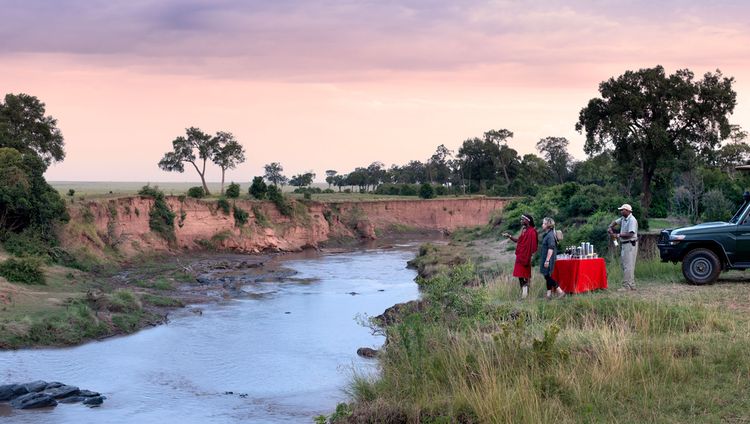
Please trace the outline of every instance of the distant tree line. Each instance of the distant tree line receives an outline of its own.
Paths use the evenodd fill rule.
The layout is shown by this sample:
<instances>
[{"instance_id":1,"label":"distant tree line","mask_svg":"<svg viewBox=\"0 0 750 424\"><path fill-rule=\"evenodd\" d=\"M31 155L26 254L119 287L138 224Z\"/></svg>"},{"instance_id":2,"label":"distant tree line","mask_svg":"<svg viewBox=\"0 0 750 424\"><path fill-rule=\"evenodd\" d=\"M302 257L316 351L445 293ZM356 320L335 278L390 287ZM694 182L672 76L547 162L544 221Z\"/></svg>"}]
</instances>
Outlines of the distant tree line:
<instances>
[{"instance_id":1,"label":"distant tree line","mask_svg":"<svg viewBox=\"0 0 750 424\"><path fill-rule=\"evenodd\" d=\"M599 96L590 100L580 111L578 121L571 124L586 137L584 148L587 158L581 161L574 160L569 151L569 139L553 134L535 141L538 154L520 155L513 145L514 132L506 128L489 129L480 136L468 138L454 152L441 143L426 160L413 160L403 165L386 166L383 162L375 161L344 174L332 168L325 171L326 190L310 188L316 175L310 171L287 178L279 161L265 165L263 176L254 177L248 193L255 198L263 198L266 183L279 188L289 183L300 191L370 192L375 194L431 196L453 194L483 194L495 196L534 196L543 188L566 183L597 187L638 204L643 217L661 217L671 214L687 216L694 220L718 218L740 201L742 191L749 186L750 181L734 168L750 161L750 146L746 143L747 133L728 121L736 105L736 93L733 88L734 79L723 75L721 71L709 72L698 78L689 70L679 70L669 76L661 66L635 70L599 83ZM188 128L186 137L179 137L173 141L173 151L167 153L159 164L162 169L183 172L185 163L191 163L201 177L206 192L204 175L206 162L211 161L222 167L222 172L244 161L244 151L228 132L210 136L195 128Z\"/></svg>"}]
</instances>

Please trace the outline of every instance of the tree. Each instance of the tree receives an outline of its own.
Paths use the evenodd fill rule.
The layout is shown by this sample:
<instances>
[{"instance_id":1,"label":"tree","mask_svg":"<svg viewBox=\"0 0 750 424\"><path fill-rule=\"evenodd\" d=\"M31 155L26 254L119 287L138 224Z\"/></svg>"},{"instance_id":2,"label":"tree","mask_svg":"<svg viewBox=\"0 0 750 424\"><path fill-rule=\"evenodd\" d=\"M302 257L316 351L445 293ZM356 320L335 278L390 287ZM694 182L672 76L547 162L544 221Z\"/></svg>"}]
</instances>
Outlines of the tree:
<instances>
[{"instance_id":1,"label":"tree","mask_svg":"<svg viewBox=\"0 0 750 424\"><path fill-rule=\"evenodd\" d=\"M228 169L233 169L239 164L245 162L245 152L243 147L234 137L231 133L218 131L212 142L213 146L212 161L221 168L222 173L221 184L221 194L224 194L225 171Z\"/></svg>"},{"instance_id":2,"label":"tree","mask_svg":"<svg viewBox=\"0 0 750 424\"><path fill-rule=\"evenodd\" d=\"M386 171L384 168L385 165L379 161L375 161L370 164L367 168L367 183L368 189L371 184L374 188L384 181L386 177Z\"/></svg>"},{"instance_id":3,"label":"tree","mask_svg":"<svg viewBox=\"0 0 750 424\"><path fill-rule=\"evenodd\" d=\"M513 132L506 129L502 129L500 130L491 130L484 133L484 137L485 141L495 144L499 150L495 160L498 166L503 173L507 185L510 185L510 174L509 169L514 162L519 163L517 151L508 147L507 144L507 140L513 137Z\"/></svg>"},{"instance_id":4,"label":"tree","mask_svg":"<svg viewBox=\"0 0 750 424\"><path fill-rule=\"evenodd\" d=\"M487 182L494 182L497 173L496 160L499 155L499 147L490 140L483 140L479 138L472 138L464 141L458 152L457 157L462 162L460 168L464 179L468 180L469 192L476 192L486 187Z\"/></svg>"},{"instance_id":5,"label":"tree","mask_svg":"<svg viewBox=\"0 0 750 424\"><path fill-rule=\"evenodd\" d=\"M539 187L549 185L552 173L548 163L541 158L533 154L525 154L521 161L519 174L524 178L517 178L513 181L512 188L516 194L520 194L535 195Z\"/></svg>"},{"instance_id":6,"label":"tree","mask_svg":"<svg viewBox=\"0 0 750 424\"><path fill-rule=\"evenodd\" d=\"M346 186L347 185L348 175L335 175L333 178L333 184L338 187L340 193L342 191L342 187Z\"/></svg>"},{"instance_id":7,"label":"tree","mask_svg":"<svg viewBox=\"0 0 750 424\"><path fill-rule=\"evenodd\" d=\"M443 185L447 182L450 176L450 169L447 162L453 153L442 144L437 147L437 148L434 154L430 158L427 165L428 174L430 182L436 182Z\"/></svg>"},{"instance_id":8,"label":"tree","mask_svg":"<svg viewBox=\"0 0 750 424\"><path fill-rule=\"evenodd\" d=\"M543 154L544 159L548 162L550 168L556 176L558 182L563 184L568 174L572 158L567 149L569 142L565 137L545 137L537 142L536 146L539 152Z\"/></svg>"},{"instance_id":9,"label":"tree","mask_svg":"<svg viewBox=\"0 0 750 424\"><path fill-rule=\"evenodd\" d=\"M63 136L57 126L57 120L50 116L45 116L45 104L39 101L36 97L25 94L6 94L4 103L0 101L0 147L9 147L15 149L23 154L32 153L38 156L45 165L45 170L51 163L62 161L65 157Z\"/></svg>"},{"instance_id":10,"label":"tree","mask_svg":"<svg viewBox=\"0 0 750 424\"><path fill-rule=\"evenodd\" d=\"M68 219L65 203L56 190L47 183L43 176L46 166L44 160L34 152L28 151L24 154L13 148L0 147L0 237L4 237L6 232L19 233L30 228L37 230L40 236L47 241L54 241L53 225L55 221Z\"/></svg>"},{"instance_id":11,"label":"tree","mask_svg":"<svg viewBox=\"0 0 750 424\"><path fill-rule=\"evenodd\" d=\"M211 195L205 180L205 170L207 161L211 160L217 146L218 139L209 135L194 127L186 129L186 137L181 136L172 141L173 151L167 152L158 164L160 169L170 172L184 172L184 164L188 163L192 164L199 175L206 195ZM203 161L199 169L198 160Z\"/></svg>"},{"instance_id":12,"label":"tree","mask_svg":"<svg viewBox=\"0 0 750 424\"><path fill-rule=\"evenodd\" d=\"M300 187L310 186L315 178L315 173L309 171L305 173L293 176L289 181L289 184L293 186Z\"/></svg>"},{"instance_id":13,"label":"tree","mask_svg":"<svg viewBox=\"0 0 750 424\"><path fill-rule=\"evenodd\" d=\"M261 176L257 176L253 178L250 188L249 186L249 194L255 198L261 200L265 198L267 193L268 188L266 184Z\"/></svg>"},{"instance_id":14,"label":"tree","mask_svg":"<svg viewBox=\"0 0 750 424\"><path fill-rule=\"evenodd\" d=\"M335 183L335 178L338 173L336 170L326 170L325 172L326 176L325 180L328 184L329 188Z\"/></svg>"},{"instance_id":15,"label":"tree","mask_svg":"<svg viewBox=\"0 0 750 424\"><path fill-rule=\"evenodd\" d=\"M273 185L277 186L281 185L282 187L288 182L288 178L282 174L283 168L281 164L277 162L273 162L264 166L265 173L264 175L265 179L269 181Z\"/></svg>"},{"instance_id":16,"label":"tree","mask_svg":"<svg viewBox=\"0 0 750 424\"><path fill-rule=\"evenodd\" d=\"M736 173L736 167L740 165L746 165L750 163L750 146L744 141L747 137L747 133L736 127L730 136L730 141L715 152L713 163L711 165L716 166L733 178Z\"/></svg>"},{"instance_id":17,"label":"tree","mask_svg":"<svg viewBox=\"0 0 750 424\"><path fill-rule=\"evenodd\" d=\"M731 88L735 79L724 77L718 69L715 73L706 73L702 80L694 80L694 74L689 69L679 70L672 75L667 76L662 66L634 71L627 71L621 76L602 82L599 87L601 98L591 99L581 111L576 126L577 131L586 133L585 152L591 154L611 147L619 167L638 168L641 175L641 205L643 213L647 218L652 198L652 181L658 168L670 158L678 157L683 151L691 149L702 155L706 155L718 144L729 136L732 130L728 117L733 111L736 104L736 92Z\"/></svg>"}]
</instances>

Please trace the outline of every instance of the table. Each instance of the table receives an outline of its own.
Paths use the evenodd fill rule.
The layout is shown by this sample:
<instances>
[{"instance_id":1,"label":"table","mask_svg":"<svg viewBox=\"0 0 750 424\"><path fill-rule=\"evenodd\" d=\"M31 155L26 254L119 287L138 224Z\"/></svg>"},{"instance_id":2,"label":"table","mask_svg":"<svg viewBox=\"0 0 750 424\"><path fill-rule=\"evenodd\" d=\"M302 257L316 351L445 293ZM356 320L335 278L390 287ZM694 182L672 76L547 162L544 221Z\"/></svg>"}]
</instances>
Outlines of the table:
<instances>
[{"instance_id":1,"label":"table","mask_svg":"<svg viewBox=\"0 0 750 424\"><path fill-rule=\"evenodd\" d=\"M566 293L580 293L592 290L603 289L607 288L606 264L603 258L592 258L590 259L557 259L554 266L552 277Z\"/></svg>"}]
</instances>

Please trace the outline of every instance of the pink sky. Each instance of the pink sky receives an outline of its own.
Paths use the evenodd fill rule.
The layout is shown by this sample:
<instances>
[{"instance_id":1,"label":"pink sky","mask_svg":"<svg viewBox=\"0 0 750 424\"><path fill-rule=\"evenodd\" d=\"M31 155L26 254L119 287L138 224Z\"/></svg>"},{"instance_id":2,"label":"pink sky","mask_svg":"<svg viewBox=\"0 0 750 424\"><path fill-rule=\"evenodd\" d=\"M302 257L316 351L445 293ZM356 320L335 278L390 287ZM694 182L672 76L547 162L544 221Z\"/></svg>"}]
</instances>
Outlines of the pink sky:
<instances>
[{"instance_id":1,"label":"pink sky","mask_svg":"<svg viewBox=\"0 0 750 424\"><path fill-rule=\"evenodd\" d=\"M246 183L268 162L281 161L287 175L313 170L321 181L327 168L347 172L376 160L388 165L427 159L441 143L456 151L463 141L491 129L508 128L516 134L509 144L521 153L535 153L535 142L546 136L567 136L573 156L583 160L583 136L573 130L579 111L597 92L599 82L627 71L662 64L668 72L687 67L698 75L718 69L735 79L739 102L731 121L750 130L750 30L746 22L750 7L739 1L699 2L667 1L653 6L650 2L580 1L499 1L431 2L278 1L271 4L234 0L211 1L141 0L126 2L67 0L56 2L4 0L0 36L0 93L29 93L43 101L65 136L67 158L47 171L49 180L122 181L196 181L198 175L188 169L185 174L163 172L155 165L185 128L193 125L211 133L221 130L233 132L246 148L248 161L229 173L226 179ZM219 180L219 168L209 169L208 180Z\"/></svg>"}]
</instances>

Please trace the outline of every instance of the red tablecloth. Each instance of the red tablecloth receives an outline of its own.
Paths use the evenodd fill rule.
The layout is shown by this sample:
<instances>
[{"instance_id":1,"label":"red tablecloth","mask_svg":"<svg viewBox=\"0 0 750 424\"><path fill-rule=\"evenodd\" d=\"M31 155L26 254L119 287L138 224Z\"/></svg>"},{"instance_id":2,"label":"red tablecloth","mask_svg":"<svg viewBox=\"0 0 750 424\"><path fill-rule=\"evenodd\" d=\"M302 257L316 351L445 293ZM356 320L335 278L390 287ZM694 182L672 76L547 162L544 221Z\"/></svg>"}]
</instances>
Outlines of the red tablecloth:
<instances>
[{"instance_id":1,"label":"red tablecloth","mask_svg":"<svg viewBox=\"0 0 750 424\"><path fill-rule=\"evenodd\" d=\"M579 293L592 290L607 288L606 264L603 258L595 258L591 259L557 259L554 266L552 277L566 293Z\"/></svg>"}]
</instances>

